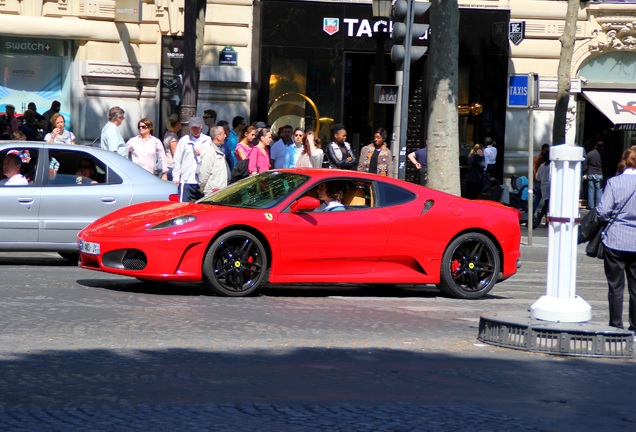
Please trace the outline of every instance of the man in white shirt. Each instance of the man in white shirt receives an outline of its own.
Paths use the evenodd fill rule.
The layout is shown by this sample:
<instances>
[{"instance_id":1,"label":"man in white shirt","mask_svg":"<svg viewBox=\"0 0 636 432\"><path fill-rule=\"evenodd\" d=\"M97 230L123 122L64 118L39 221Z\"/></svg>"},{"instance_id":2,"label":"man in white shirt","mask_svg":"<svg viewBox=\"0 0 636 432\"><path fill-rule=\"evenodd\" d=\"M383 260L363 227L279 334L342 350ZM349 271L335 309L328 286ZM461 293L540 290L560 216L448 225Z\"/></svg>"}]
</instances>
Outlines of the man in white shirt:
<instances>
[{"instance_id":1,"label":"man in white shirt","mask_svg":"<svg viewBox=\"0 0 636 432\"><path fill-rule=\"evenodd\" d=\"M17 154L10 153L5 156L3 163L3 173L7 178L0 180L0 186L17 186L28 185L28 180L23 176L20 173L22 163L20 158Z\"/></svg>"},{"instance_id":2,"label":"man in white shirt","mask_svg":"<svg viewBox=\"0 0 636 432\"><path fill-rule=\"evenodd\" d=\"M205 196L228 185L229 169L225 155L222 149L225 141L226 135L225 129L221 126L216 126L211 129L212 143L211 148L206 151L202 158L199 175L199 188Z\"/></svg>"},{"instance_id":3,"label":"man in white shirt","mask_svg":"<svg viewBox=\"0 0 636 432\"><path fill-rule=\"evenodd\" d=\"M287 148L293 144L292 137L293 129L291 125L286 125L281 128L280 135L281 138L272 145L270 151L270 158L272 162L271 166L276 169L283 168L288 168L286 162L288 158L289 148Z\"/></svg>"},{"instance_id":4,"label":"man in white shirt","mask_svg":"<svg viewBox=\"0 0 636 432\"><path fill-rule=\"evenodd\" d=\"M179 185L179 194L181 202L185 202L196 201L200 196L197 172L197 168L201 161L201 159L210 148L211 144L211 140L209 136L202 134L203 120L199 117L191 117L188 123L190 129L190 133L184 136L179 140L173 156L173 182Z\"/></svg>"},{"instance_id":5,"label":"man in white shirt","mask_svg":"<svg viewBox=\"0 0 636 432\"><path fill-rule=\"evenodd\" d=\"M125 118L123 109L117 106L113 106L109 111L107 124L103 128L101 132L101 137L100 148L117 153L126 158L129 156L127 147L119 128Z\"/></svg>"},{"instance_id":6,"label":"man in white shirt","mask_svg":"<svg viewBox=\"0 0 636 432\"><path fill-rule=\"evenodd\" d=\"M484 141L486 147L483 152L485 167L484 165L484 169L488 175L492 177L494 174L494 169L496 162L497 155L497 151L496 144L491 137L486 137Z\"/></svg>"}]
</instances>

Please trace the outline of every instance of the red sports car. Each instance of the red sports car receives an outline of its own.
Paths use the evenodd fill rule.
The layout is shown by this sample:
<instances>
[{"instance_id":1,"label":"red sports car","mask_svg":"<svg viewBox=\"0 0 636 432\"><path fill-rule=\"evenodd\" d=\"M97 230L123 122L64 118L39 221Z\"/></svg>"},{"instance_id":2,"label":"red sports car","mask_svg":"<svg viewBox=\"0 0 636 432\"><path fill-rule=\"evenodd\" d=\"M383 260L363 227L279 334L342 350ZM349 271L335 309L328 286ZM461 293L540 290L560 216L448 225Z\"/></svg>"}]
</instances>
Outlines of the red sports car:
<instances>
[{"instance_id":1,"label":"red sports car","mask_svg":"<svg viewBox=\"0 0 636 432\"><path fill-rule=\"evenodd\" d=\"M123 208L97 220L79 233L80 267L152 281L202 282L207 292L228 296L245 296L266 284L315 283L417 284L436 284L443 293L457 298L479 298L489 292L495 283L516 274L520 257L520 230L517 212L513 209L492 201L473 201L395 179L352 171L325 169L290 169L268 171L237 182L194 203L148 202Z\"/></svg>"}]
</instances>

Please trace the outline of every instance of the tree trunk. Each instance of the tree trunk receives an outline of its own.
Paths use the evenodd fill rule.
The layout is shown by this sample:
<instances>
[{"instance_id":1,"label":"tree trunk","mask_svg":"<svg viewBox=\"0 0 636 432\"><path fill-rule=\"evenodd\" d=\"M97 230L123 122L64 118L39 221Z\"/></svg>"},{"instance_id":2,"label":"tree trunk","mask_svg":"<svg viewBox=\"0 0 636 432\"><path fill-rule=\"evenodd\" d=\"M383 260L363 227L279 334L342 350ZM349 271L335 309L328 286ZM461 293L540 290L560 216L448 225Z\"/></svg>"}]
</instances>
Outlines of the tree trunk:
<instances>
[{"instance_id":1,"label":"tree trunk","mask_svg":"<svg viewBox=\"0 0 636 432\"><path fill-rule=\"evenodd\" d=\"M428 111L429 119L427 132L428 160L428 174L429 180L427 186L455 195L460 195L458 109L457 94L458 88L459 12L457 0L431 0L430 17L431 35L429 57L427 61L428 73Z\"/></svg>"},{"instance_id":2,"label":"tree trunk","mask_svg":"<svg viewBox=\"0 0 636 432\"><path fill-rule=\"evenodd\" d=\"M184 70L180 115L182 122L187 122L189 118L196 115L197 107L199 77L203 51L206 5L206 0L185 0L184 8L184 59L183 72ZM184 125L184 132L188 126Z\"/></svg>"},{"instance_id":3,"label":"tree trunk","mask_svg":"<svg viewBox=\"0 0 636 432\"><path fill-rule=\"evenodd\" d=\"M562 144L566 142L566 133L567 115L571 84L571 70L572 58L576 36L576 31L577 17L580 7L580 0L568 0L568 5L564 31L559 40L561 44L560 60L558 67L558 82L555 111L554 115L552 145Z\"/></svg>"}]
</instances>

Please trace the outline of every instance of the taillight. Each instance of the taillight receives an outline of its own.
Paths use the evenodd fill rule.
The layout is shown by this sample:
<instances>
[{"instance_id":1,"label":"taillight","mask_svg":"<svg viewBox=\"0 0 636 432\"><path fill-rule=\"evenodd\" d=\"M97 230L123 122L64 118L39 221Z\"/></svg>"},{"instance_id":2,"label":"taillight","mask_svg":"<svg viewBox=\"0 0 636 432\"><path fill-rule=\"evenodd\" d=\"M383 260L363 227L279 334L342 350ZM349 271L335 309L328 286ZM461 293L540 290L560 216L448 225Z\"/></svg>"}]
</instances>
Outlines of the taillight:
<instances>
[{"instance_id":1,"label":"taillight","mask_svg":"<svg viewBox=\"0 0 636 432\"><path fill-rule=\"evenodd\" d=\"M177 194L170 194L169 197L169 201L174 202L179 202L179 195Z\"/></svg>"}]
</instances>

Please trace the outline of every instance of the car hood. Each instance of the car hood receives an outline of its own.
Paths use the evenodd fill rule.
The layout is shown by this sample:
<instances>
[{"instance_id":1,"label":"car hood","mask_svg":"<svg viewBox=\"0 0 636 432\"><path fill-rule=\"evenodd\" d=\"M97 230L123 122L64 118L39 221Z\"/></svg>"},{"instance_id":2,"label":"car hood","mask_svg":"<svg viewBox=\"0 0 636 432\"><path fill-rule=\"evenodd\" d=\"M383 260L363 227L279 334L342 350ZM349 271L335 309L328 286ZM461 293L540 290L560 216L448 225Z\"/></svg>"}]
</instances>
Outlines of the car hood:
<instances>
[{"instance_id":1,"label":"car hood","mask_svg":"<svg viewBox=\"0 0 636 432\"><path fill-rule=\"evenodd\" d=\"M85 228L79 235L117 236L132 235L142 232L148 233L147 229L160 223L176 218L186 216L198 216L217 212L225 208L215 206L190 203L146 202L125 207L109 214L97 220ZM180 230L190 229L196 225L187 224L176 228Z\"/></svg>"}]
</instances>

